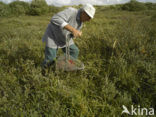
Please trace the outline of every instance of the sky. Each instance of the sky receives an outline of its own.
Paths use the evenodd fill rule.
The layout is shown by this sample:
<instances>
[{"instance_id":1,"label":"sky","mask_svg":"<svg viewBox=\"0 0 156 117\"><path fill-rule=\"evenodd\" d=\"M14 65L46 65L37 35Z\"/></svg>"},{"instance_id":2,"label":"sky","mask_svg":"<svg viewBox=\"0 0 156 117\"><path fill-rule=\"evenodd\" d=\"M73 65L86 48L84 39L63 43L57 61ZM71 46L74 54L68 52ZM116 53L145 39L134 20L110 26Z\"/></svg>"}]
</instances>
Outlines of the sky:
<instances>
[{"instance_id":1,"label":"sky","mask_svg":"<svg viewBox=\"0 0 156 117\"><path fill-rule=\"evenodd\" d=\"M93 5L103 5L118 4L127 2L130 0L46 0L47 4L52 5L50 4L57 6L72 5L77 5L82 4L89 3ZM156 0L138 0L136 1L143 2L151 2L156 3ZM16 0L0 0L1 1L7 3L9 3ZM33 0L21 0L20 1L30 2Z\"/></svg>"}]
</instances>

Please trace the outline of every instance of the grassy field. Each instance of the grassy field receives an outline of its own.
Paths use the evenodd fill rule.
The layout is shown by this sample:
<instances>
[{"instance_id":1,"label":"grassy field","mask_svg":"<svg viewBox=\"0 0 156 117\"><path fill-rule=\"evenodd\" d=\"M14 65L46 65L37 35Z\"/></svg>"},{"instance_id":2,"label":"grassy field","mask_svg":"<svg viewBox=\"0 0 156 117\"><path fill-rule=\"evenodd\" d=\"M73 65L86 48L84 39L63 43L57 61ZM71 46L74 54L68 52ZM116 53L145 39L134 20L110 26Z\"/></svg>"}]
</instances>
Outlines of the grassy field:
<instances>
[{"instance_id":1,"label":"grassy field","mask_svg":"<svg viewBox=\"0 0 156 117\"><path fill-rule=\"evenodd\" d=\"M48 24L53 14L51 13L46 15L36 16L29 16L25 15L21 16L0 17L0 116L3 117L121 117L122 105L126 105L130 109L131 105L144 107L148 108L152 107L156 109L156 39L156 17L155 10L151 10L135 11L131 12L127 11L117 10L113 8L97 7L97 11L95 17L92 21L85 24L82 30L83 36L74 40L80 50L79 59L84 62L86 68L84 71L74 72L58 72L54 73L52 72L46 77L41 76L41 70L40 65L44 58L44 49L45 45L42 43L41 39ZM122 117L129 117L126 114Z\"/></svg>"}]
</instances>

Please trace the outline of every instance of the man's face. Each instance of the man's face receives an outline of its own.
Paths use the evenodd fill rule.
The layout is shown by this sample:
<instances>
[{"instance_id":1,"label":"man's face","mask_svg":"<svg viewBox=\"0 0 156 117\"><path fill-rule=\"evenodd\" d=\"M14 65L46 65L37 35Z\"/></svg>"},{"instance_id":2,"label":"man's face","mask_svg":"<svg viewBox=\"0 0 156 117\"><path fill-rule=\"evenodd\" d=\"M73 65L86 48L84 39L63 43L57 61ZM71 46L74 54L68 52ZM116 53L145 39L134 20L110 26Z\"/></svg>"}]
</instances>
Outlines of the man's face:
<instances>
[{"instance_id":1,"label":"man's face","mask_svg":"<svg viewBox=\"0 0 156 117\"><path fill-rule=\"evenodd\" d=\"M81 22L85 22L91 20L91 18L87 15L85 11L82 11L80 17Z\"/></svg>"}]
</instances>

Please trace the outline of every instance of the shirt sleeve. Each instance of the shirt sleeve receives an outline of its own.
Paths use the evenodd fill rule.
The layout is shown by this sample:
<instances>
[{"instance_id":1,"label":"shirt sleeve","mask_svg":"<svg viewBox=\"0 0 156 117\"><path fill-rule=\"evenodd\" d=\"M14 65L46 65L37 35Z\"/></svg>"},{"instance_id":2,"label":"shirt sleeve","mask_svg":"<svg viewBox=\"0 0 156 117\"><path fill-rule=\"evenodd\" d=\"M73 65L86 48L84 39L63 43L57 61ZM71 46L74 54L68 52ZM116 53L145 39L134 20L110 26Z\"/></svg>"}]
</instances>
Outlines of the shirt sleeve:
<instances>
[{"instance_id":1,"label":"shirt sleeve","mask_svg":"<svg viewBox=\"0 0 156 117\"><path fill-rule=\"evenodd\" d=\"M55 24L56 25L60 26L62 28L67 25L69 20L72 16L73 12L74 14L75 9L73 8L69 8L65 9L65 10L60 12L56 14L52 17L51 22Z\"/></svg>"}]
</instances>

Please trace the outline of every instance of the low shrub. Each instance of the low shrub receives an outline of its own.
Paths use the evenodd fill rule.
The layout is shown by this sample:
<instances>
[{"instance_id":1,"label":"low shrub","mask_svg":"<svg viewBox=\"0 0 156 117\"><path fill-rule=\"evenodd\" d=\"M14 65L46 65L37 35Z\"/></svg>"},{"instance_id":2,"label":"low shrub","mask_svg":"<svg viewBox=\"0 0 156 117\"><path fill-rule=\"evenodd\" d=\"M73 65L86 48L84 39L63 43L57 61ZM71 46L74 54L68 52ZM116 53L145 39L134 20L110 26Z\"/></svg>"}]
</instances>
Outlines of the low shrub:
<instances>
[{"instance_id":1,"label":"low shrub","mask_svg":"<svg viewBox=\"0 0 156 117\"><path fill-rule=\"evenodd\" d=\"M0 16L8 16L9 15L11 10L9 9L8 5L3 3L4 2L0 2Z\"/></svg>"},{"instance_id":2,"label":"low shrub","mask_svg":"<svg viewBox=\"0 0 156 117\"><path fill-rule=\"evenodd\" d=\"M136 0L132 0L128 3L124 4L121 8L122 10L133 11L137 11L146 10L147 8L145 4L143 3L137 2Z\"/></svg>"},{"instance_id":3,"label":"low shrub","mask_svg":"<svg viewBox=\"0 0 156 117\"><path fill-rule=\"evenodd\" d=\"M154 3L145 3L146 7L150 10L156 10L156 4Z\"/></svg>"},{"instance_id":4,"label":"low shrub","mask_svg":"<svg viewBox=\"0 0 156 117\"><path fill-rule=\"evenodd\" d=\"M31 6L30 4L30 9L28 14L31 15L42 15L48 13L49 9L49 7L45 1L32 1Z\"/></svg>"},{"instance_id":5,"label":"low shrub","mask_svg":"<svg viewBox=\"0 0 156 117\"><path fill-rule=\"evenodd\" d=\"M61 7L49 6L47 5L46 1L39 1L41 0L37 1L35 0L30 3L32 4L30 4L26 2L20 1L16 1L9 3L11 4L6 4L2 2L0 2L0 16L11 16L9 15L13 16L16 15L14 16L25 15L34 15L32 16L39 15L43 15L49 13L56 13L64 8L64 7L59 8Z\"/></svg>"},{"instance_id":6,"label":"low shrub","mask_svg":"<svg viewBox=\"0 0 156 117\"><path fill-rule=\"evenodd\" d=\"M11 10L11 13L14 15L23 15L27 13L29 11L30 7L29 3L28 3L21 1L15 1L11 3L10 2L9 6Z\"/></svg>"}]
</instances>

